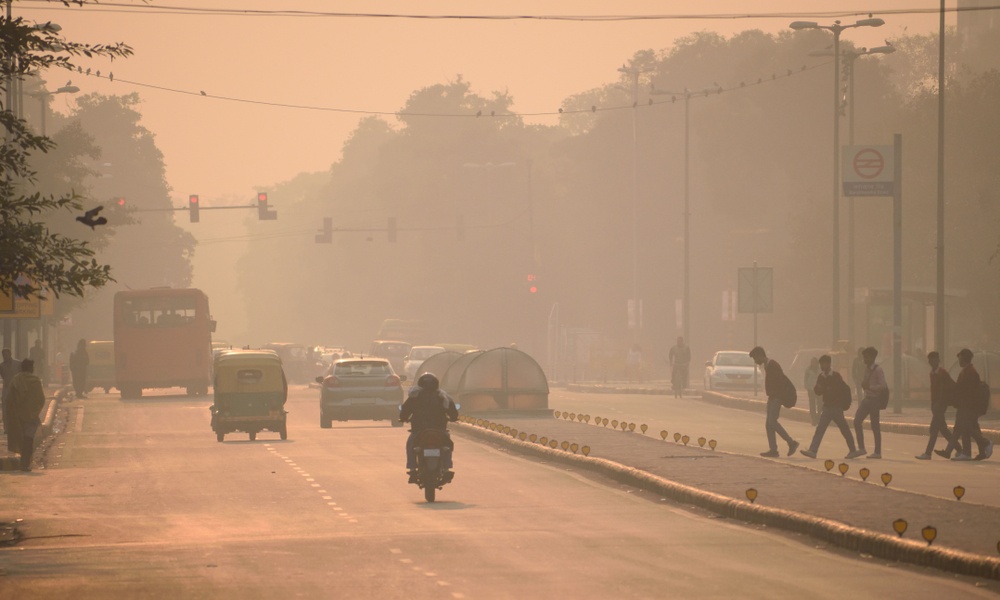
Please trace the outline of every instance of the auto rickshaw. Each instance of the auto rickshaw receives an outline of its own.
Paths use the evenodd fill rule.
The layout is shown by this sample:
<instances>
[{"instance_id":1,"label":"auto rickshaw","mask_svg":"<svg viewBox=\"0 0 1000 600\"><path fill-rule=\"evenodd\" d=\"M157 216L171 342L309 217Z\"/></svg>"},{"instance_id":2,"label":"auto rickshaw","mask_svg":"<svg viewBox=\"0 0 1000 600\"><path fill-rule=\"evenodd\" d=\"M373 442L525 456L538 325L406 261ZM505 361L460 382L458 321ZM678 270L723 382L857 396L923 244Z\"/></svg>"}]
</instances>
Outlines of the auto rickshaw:
<instances>
[{"instance_id":1,"label":"auto rickshaw","mask_svg":"<svg viewBox=\"0 0 1000 600\"><path fill-rule=\"evenodd\" d=\"M96 388L103 388L105 393L109 393L112 387L117 387L116 381L114 341L87 341L87 351L89 359L89 364L87 368L87 393Z\"/></svg>"},{"instance_id":2,"label":"auto rickshaw","mask_svg":"<svg viewBox=\"0 0 1000 600\"><path fill-rule=\"evenodd\" d=\"M250 441L255 440L258 432L265 430L279 433L281 440L287 439L286 418L287 412L283 408L287 399L288 386L281 360L275 352L270 350L232 350L218 354L214 361L214 400L211 410L211 423L220 443L226 434L238 431L248 433Z\"/></svg>"}]
</instances>

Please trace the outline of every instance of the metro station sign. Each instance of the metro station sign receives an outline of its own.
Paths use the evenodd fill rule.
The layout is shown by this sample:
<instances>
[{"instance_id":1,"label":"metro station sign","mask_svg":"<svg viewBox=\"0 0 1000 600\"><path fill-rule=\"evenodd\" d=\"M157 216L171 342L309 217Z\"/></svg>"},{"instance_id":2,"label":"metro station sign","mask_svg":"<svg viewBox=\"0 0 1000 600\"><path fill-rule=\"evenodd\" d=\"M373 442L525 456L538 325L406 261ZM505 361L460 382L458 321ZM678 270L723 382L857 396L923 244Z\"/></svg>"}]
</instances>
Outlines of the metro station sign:
<instances>
[{"instance_id":1,"label":"metro station sign","mask_svg":"<svg viewBox=\"0 0 1000 600\"><path fill-rule=\"evenodd\" d=\"M841 170L844 196L893 196L895 187L894 174L895 170L893 146L870 146L843 146L841 156Z\"/></svg>"}]
</instances>

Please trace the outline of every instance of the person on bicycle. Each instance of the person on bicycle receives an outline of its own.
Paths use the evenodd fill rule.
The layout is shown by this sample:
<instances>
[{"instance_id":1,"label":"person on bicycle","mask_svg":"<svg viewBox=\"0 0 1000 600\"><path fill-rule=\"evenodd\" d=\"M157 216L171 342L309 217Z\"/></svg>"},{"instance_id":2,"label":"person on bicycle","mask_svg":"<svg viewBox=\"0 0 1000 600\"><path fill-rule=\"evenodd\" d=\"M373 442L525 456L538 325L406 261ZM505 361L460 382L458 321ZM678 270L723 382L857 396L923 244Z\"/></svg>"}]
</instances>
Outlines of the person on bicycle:
<instances>
[{"instance_id":1,"label":"person on bicycle","mask_svg":"<svg viewBox=\"0 0 1000 600\"><path fill-rule=\"evenodd\" d=\"M687 386L691 356L690 349L685 343L683 337L678 337L675 345L669 350L669 360L671 367L671 379L675 397L680 398Z\"/></svg>"},{"instance_id":2,"label":"person on bicycle","mask_svg":"<svg viewBox=\"0 0 1000 600\"><path fill-rule=\"evenodd\" d=\"M457 421L459 415L456 405L447 393L439 389L439 380L433 373L425 373L418 378L416 385L409 390L407 399L403 403L399 417L401 422L411 422L411 428L406 444L407 469L410 483L416 483L416 455L413 444L414 439L419 432L428 429L446 430L448 421ZM452 469L452 451L447 451L442 456L444 470ZM449 435L449 450L453 449Z\"/></svg>"}]
</instances>

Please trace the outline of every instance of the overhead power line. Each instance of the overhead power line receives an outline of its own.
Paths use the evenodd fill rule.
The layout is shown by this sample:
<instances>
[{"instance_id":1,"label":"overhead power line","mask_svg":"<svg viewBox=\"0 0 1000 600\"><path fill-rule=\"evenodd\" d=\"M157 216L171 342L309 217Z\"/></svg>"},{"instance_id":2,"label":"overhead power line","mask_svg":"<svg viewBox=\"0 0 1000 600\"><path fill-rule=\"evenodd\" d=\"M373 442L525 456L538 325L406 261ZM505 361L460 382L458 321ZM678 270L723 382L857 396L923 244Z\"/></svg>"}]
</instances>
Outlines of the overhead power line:
<instances>
[{"instance_id":1,"label":"overhead power line","mask_svg":"<svg viewBox=\"0 0 1000 600\"><path fill-rule=\"evenodd\" d=\"M33 6L33 10L85 10L104 13L162 14L217 16L327 18L407 19L415 20L511 21L528 20L536 21L597 22L659 21L670 20L727 20L849 17L853 16L939 14L941 8L909 8L878 10L797 11L787 12L693 13L622 15L566 15L454 14L379 13L272 9L266 10L211 8L193 6L134 4L103 2L75 8L60 6L51 6L51 0L21 0L25 4L43 4L47 6ZM945 8L945 12L968 12L1000 10L1000 4L987 6L960 6Z\"/></svg>"}]
</instances>

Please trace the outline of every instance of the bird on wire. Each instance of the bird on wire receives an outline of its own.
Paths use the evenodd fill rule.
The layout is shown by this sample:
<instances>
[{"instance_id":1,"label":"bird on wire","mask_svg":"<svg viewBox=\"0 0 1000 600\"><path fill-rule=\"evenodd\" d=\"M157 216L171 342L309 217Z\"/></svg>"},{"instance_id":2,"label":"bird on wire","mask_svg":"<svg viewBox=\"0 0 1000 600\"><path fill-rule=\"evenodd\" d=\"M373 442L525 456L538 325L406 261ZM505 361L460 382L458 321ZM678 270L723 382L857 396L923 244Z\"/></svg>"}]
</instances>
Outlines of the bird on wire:
<instances>
[{"instance_id":1,"label":"bird on wire","mask_svg":"<svg viewBox=\"0 0 1000 600\"><path fill-rule=\"evenodd\" d=\"M107 224L107 219L97 215L103 208L102 204L96 207L85 212L83 216L76 217L76 220L88 226L93 230L98 225L103 225Z\"/></svg>"}]
</instances>

